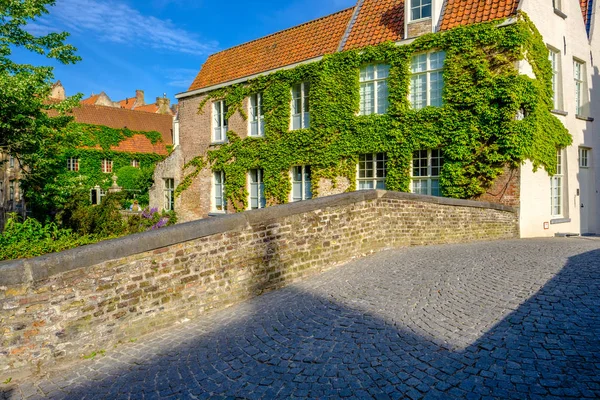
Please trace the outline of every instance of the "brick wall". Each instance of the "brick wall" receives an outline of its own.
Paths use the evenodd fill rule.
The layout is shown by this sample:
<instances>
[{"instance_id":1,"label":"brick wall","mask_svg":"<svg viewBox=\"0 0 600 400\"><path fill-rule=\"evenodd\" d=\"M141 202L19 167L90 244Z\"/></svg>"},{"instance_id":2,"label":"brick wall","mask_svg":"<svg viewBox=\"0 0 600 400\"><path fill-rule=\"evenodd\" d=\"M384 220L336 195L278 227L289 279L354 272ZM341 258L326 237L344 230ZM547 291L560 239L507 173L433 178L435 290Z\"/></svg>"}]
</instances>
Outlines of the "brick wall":
<instances>
[{"instance_id":1,"label":"brick wall","mask_svg":"<svg viewBox=\"0 0 600 400\"><path fill-rule=\"evenodd\" d=\"M520 172L519 168L511 168L507 166L504 170L503 174L497 178L491 188L487 190L484 194L480 196L477 200L479 200L498 203L513 207L520 207Z\"/></svg>"},{"instance_id":2,"label":"brick wall","mask_svg":"<svg viewBox=\"0 0 600 400\"><path fill-rule=\"evenodd\" d=\"M88 246L38 258L0 263L0 379L84 355L199 315L209 309L222 308L274 289L374 251L403 246L518 238L517 216L512 208L488 203L447 199L384 191L361 191L198 221Z\"/></svg>"},{"instance_id":3,"label":"brick wall","mask_svg":"<svg viewBox=\"0 0 600 400\"><path fill-rule=\"evenodd\" d=\"M425 20L409 23L407 25L407 38L413 38L421 36L428 33L432 32L432 19L427 19Z\"/></svg>"}]
</instances>

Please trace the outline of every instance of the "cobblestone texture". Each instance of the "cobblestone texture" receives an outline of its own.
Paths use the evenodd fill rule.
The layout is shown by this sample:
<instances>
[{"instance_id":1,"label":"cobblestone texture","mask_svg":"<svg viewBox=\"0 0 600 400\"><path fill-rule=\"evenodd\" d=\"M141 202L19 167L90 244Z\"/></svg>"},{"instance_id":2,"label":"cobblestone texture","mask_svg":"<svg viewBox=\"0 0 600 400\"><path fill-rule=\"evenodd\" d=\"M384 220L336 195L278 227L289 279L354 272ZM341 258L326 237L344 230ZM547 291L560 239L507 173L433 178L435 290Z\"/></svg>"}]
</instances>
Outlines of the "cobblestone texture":
<instances>
[{"instance_id":1,"label":"cobblestone texture","mask_svg":"<svg viewBox=\"0 0 600 400\"><path fill-rule=\"evenodd\" d=\"M582 238L509 241L413 248L383 252L229 308L110 349L91 360L84 360L63 371L2 385L3 397L12 399L29 398L121 398L125 399L237 397L250 399L303 397L317 398L459 398L546 399L600 398L600 240Z\"/></svg>"}]
</instances>

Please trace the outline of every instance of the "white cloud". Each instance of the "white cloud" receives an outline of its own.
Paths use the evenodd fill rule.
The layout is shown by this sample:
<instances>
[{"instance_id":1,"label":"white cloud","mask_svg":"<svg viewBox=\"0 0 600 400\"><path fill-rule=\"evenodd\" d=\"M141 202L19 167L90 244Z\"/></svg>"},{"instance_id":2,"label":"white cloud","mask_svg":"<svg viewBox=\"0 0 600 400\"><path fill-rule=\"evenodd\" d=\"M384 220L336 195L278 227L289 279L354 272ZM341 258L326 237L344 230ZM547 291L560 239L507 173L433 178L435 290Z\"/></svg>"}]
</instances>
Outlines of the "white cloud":
<instances>
[{"instance_id":1,"label":"white cloud","mask_svg":"<svg viewBox=\"0 0 600 400\"><path fill-rule=\"evenodd\" d=\"M50 16L28 26L28 31L35 34L46 33L51 31L64 30L75 33L93 34L101 40L110 42L135 45L137 47L147 47L155 49L197 55L207 55L217 50L217 43L213 41L202 41L194 34L180 28L170 20L164 20L151 16L142 15L139 11L126 4L113 0L58 0L55 6L50 9Z\"/></svg>"}]
</instances>

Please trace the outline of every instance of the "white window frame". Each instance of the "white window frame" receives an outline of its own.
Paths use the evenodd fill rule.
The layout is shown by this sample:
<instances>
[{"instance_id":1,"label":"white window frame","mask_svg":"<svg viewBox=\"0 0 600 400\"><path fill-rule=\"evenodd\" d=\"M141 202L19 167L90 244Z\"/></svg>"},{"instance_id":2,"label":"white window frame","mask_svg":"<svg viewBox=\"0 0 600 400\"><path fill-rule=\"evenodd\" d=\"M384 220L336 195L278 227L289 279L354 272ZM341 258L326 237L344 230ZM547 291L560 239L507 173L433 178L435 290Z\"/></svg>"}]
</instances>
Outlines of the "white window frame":
<instances>
[{"instance_id":1,"label":"white window frame","mask_svg":"<svg viewBox=\"0 0 600 400\"><path fill-rule=\"evenodd\" d=\"M102 166L101 166L103 174L104 173L112 173L113 171L113 160L106 159L102 159Z\"/></svg>"},{"instance_id":2,"label":"white window frame","mask_svg":"<svg viewBox=\"0 0 600 400\"><path fill-rule=\"evenodd\" d=\"M15 157L11 155L9 157L9 168L15 168Z\"/></svg>"},{"instance_id":3,"label":"white window frame","mask_svg":"<svg viewBox=\"0 0 600 400\"><path fill-rule=\"evenodd\" d=\"M79 170L79 158L73 157L69 157L67 160L67 170L73 172L78 172Z\"/></svg>"},{"instance_id":4,"label":"white window frame","mask_svg":"<svg viewBox=\"0 0 600 400\"><path fill-rule=\"evenodd\" d=\"M174 201L175 183L174 178L163 178L164 192L164 200L163 209L166 211L174 211Z\"/></svg>"},{"instance_id":5,"label":"white window frame","mask_svg":"<svg viewBox=\"0 0 600 400\"><path fill-rule=\"evenodd\" d=\"M550 178L551 211L551 217L563 217L564 213L564 183L564 155L562 150L557 151L557 167L556 174Z\"/></svg>"},{"instance_id":6,"label":"white window frame","mask_svg":"<svg viewBox=\"0 0 600 400\"><path fill-rule=\"evenodd\" d=\"M549 60L551 64L552 70L552 78L553 100L553 106L555 110L562 110L561 81L561 52L553 47L548 46L549 54Z\"/></svg>"},{"instance_id":7,"label":"white window frame","mask_svg":"<svg viewBox=\"0 0 600 400\"><path fill-rule=\"evenodd\" d=\"M227 209L227 199L225 193L225 175L224 171L214 171L212 178L212 191L211 195L212 203L211 207L213 213L226 213Z\"/></svg>"},{"instance_id":8,"label":"white window frame","mask_svg":"<svg viewBox=\"0 0 600 400\"><path fill-rule=\"evenodd\" d=\"M266 207L266 200L264 194L264 179L263 181L264 174L264 170L261 168L258 168L249 170L247 175L248 193L248 210L257 209L261 209ZM257 197L252 197L252 191L253 185L256 185L257 189ZM252 174L255 173L257 177L256 182L252 182ZM256 198L257 207L253 207L252 202L254 198Z\"/></svg>"},{"instance_id":9,"label":"white window frame","mask_svg":"<svg viewBox=\"0 0 600 400\"><path fill-rule=\"evenodd\" d=\"M15 181L9 181L9 201L15 201L16 196Z\"/></svg>"},{"instance_id":10,"label":"white window frame","mask_svg":"<svg viewBox=\"0 0 600 400\"><path fill-rule=\"evenodd\" d=\"M253 137L264 137L265 131L264 123L263 106L263 96L261 92L250 95L248 102L248 113L249 117L248 136Z\"/></svg>"},{"instance_id":11,"label":"white window frame","mask_svg":"<svg viewBox=\"0 0 600 400\"><path fill-rule=\"evenodd\" d=\"M439 107L443 106L443 98L444 80L443 73L446 55L445 51L441 50L415 54L411 57L410 74L410 81L409 100L413 109L418 110L428 106L435 106ZM426 96L424 105L418 106L412 97L416 94L413 79L421 76L425 76L425 92ZM440 77L441 86L439 88L439 104L432 104L433 100L432 95L432 78L434 75ZM425 70L419 71L414 71L415 59L425 56ZM436 66L432 66L433 55L437 56L441 54L443 58L441 65Z\"/></svg>"},{"instance_id":12,"label":"white window frame","mask_svg":"<svg viewBox=\"0 0 600 400\"><path fill-rule=\"evenodd\" d=\"M291 180L292 184L292 189L290 195L290 201L293 202L302 201L312 199L312 173L310 165L301 165L299 166L293 166L290 171ZM296 179L298 170L302 179L298 180ZM300 187L300 193L298 194L296 190L294 190L298 187Z\"/></svg>"},{"instance_id":13,"label":"white window frame","mask_svg":"<svg viewBox=\"0 0 600 400\"><path fill-rule=\"evenodd\" d=\"M433 0L406 0L410 2L409 13L409 21L411 22L423 20L432 18L432 14ZM429 10L429 15L423 16L424 12L423 11L427 6ZM413 12L418 10L419 16L415 19L413 15Z\"/></svg>"},{"instance_id":14,"label":"white window frame","mask_svg":"<svg viewBox=\"0 0 600 400\"><path fill-rule=\"evenodd\" d=\"M582 168L590 168L590 159L591 149L586 147L579 147L579 167Z\"/></svg>"},{"instance_id":15,"label":"white window frame","mask_svg":"<svg viewBox=\"0 0 600 400\"><path fill-rule=\"evenodd\" d=\"M228 120L226 117L228 110L225 100L219 100L213 102L212 106L211 131L212 139L212 143L223 143L227 142Z\"/></svg>"},{"instance_id":16,"label":"white window frame","mask_svg":"<svg viewBox=\"0 0 600 400\"><path fill-rule=\"evenodd\" d=\"M293 85L291 90L292 96L291 111L290 130L306 129L310 128L310 102L309 98L310 94L310 82L301 82ZM296 105L296 100L300 100L300 113L295 113ZM299 125L295 125L294 120L299 120ZM300 92L295 91L299 86Z\"/></svg>"},{"instance_id":17,"label":"white window frame","mask_svg":"<svg viewBox=\"0 0 600 400\"><path fill-rule=\"evenodd\" d=\"M138 159L132 159L131 162L131 166L135 168L140 168L140 163Z\"/></svg>"},{"instance_id":18,"label":"white window frame","mask_svg":"<svg viewBox=\"0 0 600 400\"><path fill-rule=\"evenodd\" d=\"M586 74L586 67L585 62L581 61L577 59L574 59L573 62L574 77L575 95L575 115L581 116L585 114L585 107L587 104L586 80L585 82Z\"/></svg>"},{"instance_id":19,"label":"white window frame","mask_svg":"<svg viewBox=\"0 0 600 400\"><path fill-rule=\"evenodd\" d=\"M361 67L359 76L360 88L360 102L359 115L386 114L389 107L389 92L388 81L390 70L390 66L386 64L369 64ZM366 96L369 85L373 85L372 98L372 106L370 112L367 112L365 105L366 105ZM384 99L384 105L382 109L380 109L380 90L385 91L381 97ZM372 78L369 78L369 68L372 68Z\"/></svg>"},{"instance_id":20,"label":"white window frame","mask_svg":"<svg viewBox=\"0 0 600 400\"><path fill-rule=\"evenodd\" d=\"M360 154L358 159L356 181L356 186L357 190L370 190L375 189L382 190L386 190L387 164L387 155L384 153L368 153L366 154Z\"/></svg>"},{"instance_id":21,"label":"white window frame","mask_svg":"<svg viewBox=\"0 0 600 400\"><path fill-rule=\"evenodd\" d=\"M412 193L434 196L442 196L439 180L444 161L442 149L421 149L413 151L413 154L411 164L411 183L410 188ZM416 190L415 183L417 182L425 182L428 188L424 194L421 190ZM427 163L425 167L419 161L419 165L415 166L415 160L423 160ZM433 182L437 183L437 193L433 189ZM426 175L422 175L420 170L426 168ZM415 168L419 169L419 175L415 174ZM438 160L437 165L434 166L434 160ZM422 152L426 152L425 157L422 157ZM433 171L437 168L437 174Z\"/></svg>"}]
</instances>

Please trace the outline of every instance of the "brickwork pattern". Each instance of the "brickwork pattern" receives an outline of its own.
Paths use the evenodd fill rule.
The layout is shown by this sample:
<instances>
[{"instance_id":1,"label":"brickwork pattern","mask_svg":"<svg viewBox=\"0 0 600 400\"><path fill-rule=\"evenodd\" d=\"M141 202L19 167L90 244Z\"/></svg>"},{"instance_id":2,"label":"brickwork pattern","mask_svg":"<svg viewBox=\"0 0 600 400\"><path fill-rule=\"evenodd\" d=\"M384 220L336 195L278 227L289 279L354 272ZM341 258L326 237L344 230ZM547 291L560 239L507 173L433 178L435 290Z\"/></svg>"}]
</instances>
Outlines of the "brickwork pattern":
<instances>
[{"instance_id":1,"label":"brickwork pattern","mask_svg":"<svg viewBox=\"0 0 600 400\"><path fill-rule=\"evenodd\" d=\"M329 206L302 212L302 208L311 208L313 203L280 206L212 220L199 221L192 224L231 224L233 228L211 235L146 252L52 275L20 285L0 286L0 375L8 370L39 367L63 358L71 359L117 341L171 326L175 322L194 317L210 309L226 307L268 291L273 290L364 254L388 248L428 244L461 242L518 237L517 218L514 212L487 208L438 204L418 200L419 196L372 191L377 196L354 202L359 194L353 193L318 200L314 202L329 202ZM294 206L301 211L277 217L277 213L285 211ZM129 237L123 244L145 239L141 237ZM115 242L114 255L121 253ZM177 235L176 228L168 234Z\"/></svg>"},{"instance_id":2,"label":"brickwork pattern","mask_svg":"<svg viewBox=\"0 0 600 400\"><path fill-rule=\"evenodd\" d=\"M426 20L414 22L407 24L407 38L415 38L423 35L432 32L432 19L426 19Z\"/></svg>"},{"instance_id":3,"label":"brickwork pattern","mask_svg":"<svg viewBox=\"0 0 600 400\"><path fill-rule=\"evenodd\" d=\"M600 299L600 240L579 238L500 241L400 249L379 253L216 313L211 312L198 319L127 343L60 371L26 380L16 379L6 386L5 397L11 400L49 398L85 399L217 398L270 399L276 398L439 399L596 399L600 397L600 314L596 312Z\"/></svg>"}]
</instances>

